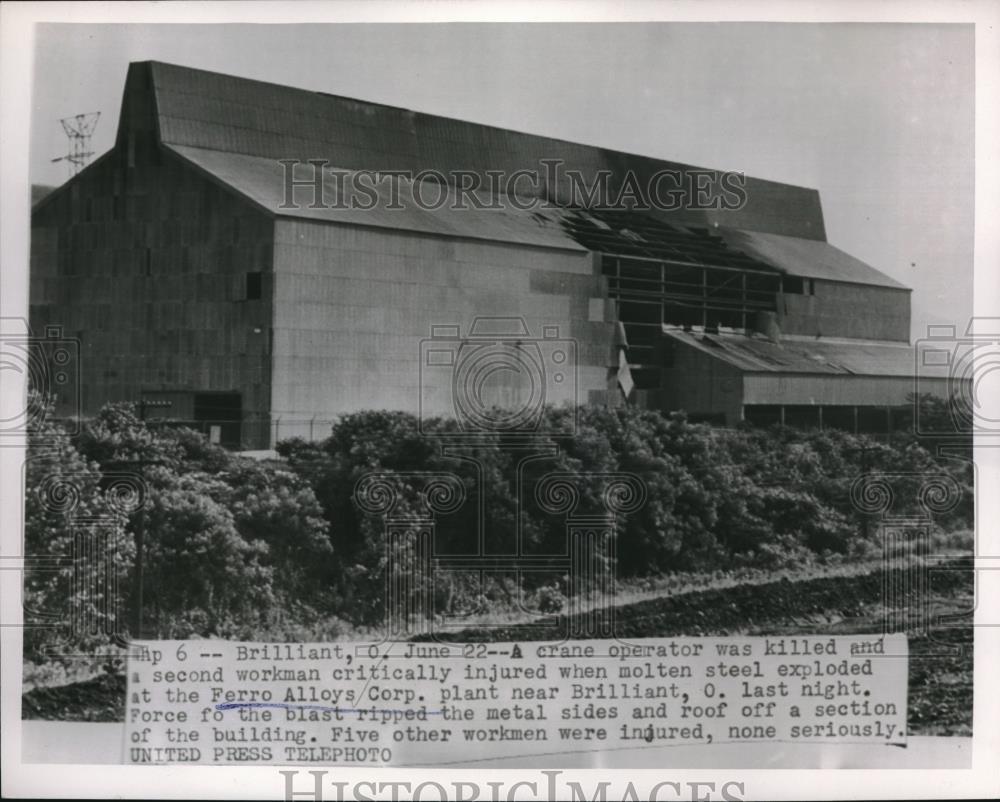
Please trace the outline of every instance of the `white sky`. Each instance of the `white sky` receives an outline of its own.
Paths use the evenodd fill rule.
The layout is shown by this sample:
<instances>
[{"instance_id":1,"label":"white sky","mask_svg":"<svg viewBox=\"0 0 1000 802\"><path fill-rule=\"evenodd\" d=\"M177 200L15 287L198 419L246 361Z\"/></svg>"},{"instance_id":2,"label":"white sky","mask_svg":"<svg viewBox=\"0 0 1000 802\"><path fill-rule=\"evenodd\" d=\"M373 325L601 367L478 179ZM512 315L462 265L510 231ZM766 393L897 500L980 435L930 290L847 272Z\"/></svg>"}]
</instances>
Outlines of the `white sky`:
<instances>
[{"instance_id":1,"label":"white sky","mask_svg":"<svg viewBox=\"0 0 1000 802\"><path fill-rule=\"evenodd\" d=\"M974 93L972 25L889 24L671 23L575 24L457 23L451 24L178 25L39 24L34 78L31 169L33 183L62 183L67 168L50 160L65 153L68 145L57 119L81 112L102 111L92 150L101 153L112 145L128 62L158 60L317 90L606 147L819 188L830 242L914 289L914 337L930 322L964 323L972 312Z\"/></svg>"}]
</instances>

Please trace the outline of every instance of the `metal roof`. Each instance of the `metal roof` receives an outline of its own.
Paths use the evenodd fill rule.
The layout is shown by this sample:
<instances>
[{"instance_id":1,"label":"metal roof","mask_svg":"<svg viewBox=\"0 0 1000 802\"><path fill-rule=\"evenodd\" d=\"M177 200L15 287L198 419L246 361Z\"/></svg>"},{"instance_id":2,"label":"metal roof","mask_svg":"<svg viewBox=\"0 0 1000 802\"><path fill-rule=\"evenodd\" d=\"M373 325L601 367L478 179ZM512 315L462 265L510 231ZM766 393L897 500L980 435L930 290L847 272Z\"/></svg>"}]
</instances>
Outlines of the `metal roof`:
<instances>
[{"instance_id":1,"label":"metal roof","mask_svg":"<svg viewBox=\"0 0 1000 802\"><path fill-rule=\"evenodd\" d=\"M804 277L907 289L904 285L856 258L825 242L760 232L732 229L720 227L715 231L734 248L773 266L786 273Z\"/></svg>"},{"instance_id":2,"label":"metal roof","mask_svg":"<svg viewBox=\"0 0 1000 802\"><path fill-rule=\"evenodd\" d=\"M169 145L169 149L225 185L230 186L271 214L320 221L578 251L589 251L689 263L782 272L839 279L840 275L827 275L807 262L757 257L753 249L732 247L736 234L749 238L750 233L719 229L695 229L662 222L642 212L587 211L546 206L525 210L508 205L494 209L454 208L455 188L422 182L421 196L437 207L440 191L448 198L435 210L413 201L413 183L400 180L394 206L390 180L376 181L366 175L364 183L377 199L371 209L351 208L350 203L338 204L339 186L350 187L362 172L331 167L322 171L323 190L320 204L313 208L314 189L310 186L295 190L294 205L287 202L285 167L273 159L209 149ZM847 259L851 258L827 244L782 237L787 251L795 253L795 243L802 242L813 254L832 251ZM860 262L868 270L867 283L899 286ZM297 180L314 175L307 165L294 174ZM479 194L483 205L491 202L489 195ZM354 192L354 197L367 203L370 199ZM344 177L335 180L335 171Z\"/></svg>"},{"instance_id":3,"label":"metal roof","mask_svg":"<svg viewBox=\"0 0 1000 802\"><path fill-rule=\"evenodd\" d=\"M721 360L747 373L762 373L879 376L907 377L917 375L917 361L920 351L906 343L787 340L777 343L759 336L726 333L712 334L699 331L686 331L672 327L664 327L663 333L669 340L697 349L708 357ZM921 365L919 375L929 378L947 378L947 367Z\"/></svg>"},{"instance_id":4,"label":"metal roof","mask_svg":"<svg viewBox=\"0 0 1000 802\"><path fill-rule=\"evenodd\" d=\"M422 182L422 198L437 207L440 191L449 196L438 209L425 208L413 200L413 184L398 180L398 196L393 204L393 189L388 180L377 183L365 176L364 182L376 199L371 209L351 208L350 202L342 203L338 200L338 187L341 180L334 177L332 170L323 170L323 192L320 204L313 208L313 187L296 190L292 203L287 203L284 168L277 160L221 151L171 145L167 147L219 181L233 188L268 212L276 215L332 223L359 225L429 234L478 239L583 252L587 250L567 234L559 222L564 213L560 210L527 211L509 207L494 209L453 209L454 188ZM343 187L350 187L359 175L359 171L341 170ZM372 199L358 192L354 198L366 204Z\"/></svg>"},{"instance_id":5,"label":"metal roof","mask_svg":"<svg viewBox=\"0 0 1000 802\"><path fill-rule=\"evenodd\" d=\"M688 175L703 168L368 102L157 62L133 63L129 72L148 70L155 95L160 139L165 144L210 149L274 159L322 159L348 169L405 170L471 171L484 176L486 170L501 171L508 176L525 169L545 172L542 160L561 159L563 171L554 183L539 182L538 195L563 200L571 196L566 171L577 170L589 181L595 181L599 170L611 174L610 194L616 194L630 172L644 188L659 171L671 170ZM691 225L720 225L780 232L786 235L825 239L819 193L814 189L746 177L746 205L736 210L696 210L658 211L653 214Z\"/></svg>"},{"instance_id":6,"label":"metal roof","mask_svg":"<svg viewBox=\"0 0 1000 802\"><path fill-rule=\"evenodd\" d=\"M285 175L280 159L322 159L351 175L374 170L436 170L447 175L456 170L513 172L542 167L542 159L558 158L591 179L600 171L646 179L663 169L699 170L690 166L310 91L156 62L131 63L119 127L119 144L128 126L149 124L127 113L129 92L152 93L152 103L135 106L155 109L155 126L160 143L193 165L274 215L553 248L791 273L800 276L901 288L899 283L826 243L818 193L810 189L747 177L747 205L736 211L582 209L545 203L534 208L454 209L450 200L434 211L412 202L409 184L400 181L402 208L388 208L388 185L378 185L373 209L285 207ZM538 188L540 198L562 203L566 181ZM328 176L323 192L336 195Z\"/></svg>"},{"instance_id":7,"label":"metal roof","mask_svg":"<svg viewBox=\"0 0 1000 802\"><path fill-rule=\"evenodd\" d=\"M801 276L841 280L898 288L903 286L827 243L720 228L695 228L665 223L643 212L583 210L539 205L532 209L519 209L509 204L490 209L454 209L455 188L422 182L421 196L440 209L432 209L413 201L413 183L399 180L398 197L393 200L390 180L363 179L377 200L371 209L351 208L349 203L338 206L338 186L350 187L363 171L334 168L322 170L323 190L320 205L314 208L312 186L295 190L294 204L287 203L285 168L275 159L187 146L167 145L168 149L273 214L312 220L578 251L592 251L630 257L788 273ZM294 174L297 180L313 176L310 167L303 166ZM491 203L490 195L478 194L483 205ZM370 199L354 192L354 197L367 203ZM444 192L447 198L440 203L438 192ZM344 178L335 180L333 172L339 172Z\"/></svg>"}]
</instances>

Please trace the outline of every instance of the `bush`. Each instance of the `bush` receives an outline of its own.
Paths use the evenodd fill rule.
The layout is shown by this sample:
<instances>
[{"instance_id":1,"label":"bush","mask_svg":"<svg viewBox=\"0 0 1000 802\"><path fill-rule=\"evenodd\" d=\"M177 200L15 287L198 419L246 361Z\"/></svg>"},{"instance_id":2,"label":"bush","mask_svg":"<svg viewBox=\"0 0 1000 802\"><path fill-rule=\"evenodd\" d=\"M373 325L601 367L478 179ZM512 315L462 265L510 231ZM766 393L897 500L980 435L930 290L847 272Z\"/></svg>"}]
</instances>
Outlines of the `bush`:
<instances>
[{"instance_id":1,"label":"bush","mask_svg":"<svg viewBox=\"0 0 1000 802\"><path fill-rule=\"evenodd\" d=\"M124 624L114 617L114 611L125 609L129 596L135 552L133 536L123 515L119 514L101 486L102 475L98 465L79 452L61 427L51 421L51 414L45 414L28 431L25 467L24 530L24 550L27 558L46 558L49 568L29 567L24 576L23 603L25 617L24 658L41 663L67 654L94 654L115 644L115 627ZM96 551L98 559L88 562L78 557ZM105 568L119 579L117 583L108 582ZM81 621L91 622L86 628L72 625Z\"/></svg>"},{"instance_id":2,"label":"bush","mask_svg":"<svg viewBox=\"0 0 1000 802\"><path fill-rule=\"evenodd\" d=\"M926 476L946 474L960 490L959 503L934 515L935 536L973 526L973 467L970 461L935 458L916 438L899 436L889 443L835 431L798 431L784 428L720 430L673 415L631 408L553 407L544 412L544 437L528 448L489 432L455 442L456 422L443 419L423 420L402 412L370 411L344 415L324 442L288 441L277 444L281 461L253 462L211 444L198 432L140 420L129 404L109 404L72 439L53 424L30 435L26 482L26 543L31 554L69 549L74 535L65 513L43 502L45 489L62 477L71 483L82 514L109 513L102 485L125 464L142 472L149 492L146 512L122 516L112 535L122 576L120 607L134 610L134 535L141 525L146 534L147 633L156 637L251 636L258 632L369 630L385 618L387 580L409 588L400 605L432 600L435 611L450 615L489 614L499 608L559 612L565 603L563 586L552 582L566 570L554 557L567 554L570 520L606 515L604 474L626 474L640 482L646 500L638 510L606 519L617 532L616 562L604 564L622 580L667 574L767 570L863 558L879 553L877 520L851 501L852 485L859 476L895 477L897 496L892 515L916 515ZM435 579L414 568L409 539L432 535L435 558L471 553L522 554L536 558L538 570L515 574L442 572ZM65 602L72 576L28 576L25 600L43 611ZM392 510L358 504L359 481L378 473ZM554 473L566 478L565 497L547 496L543 482ZM28 656L35 660L55 643L40 635L29 642ZM442 474L454 480L434 490L430 481ZM387 542L387 518L393 519L393 542ZM553 503L571 498L576 502L561 509Z\"/></svg>"},{"instance_id":3,"label":"bush","mask_svg":"<svg viewBox=\"0 0 1000 802\"><path fill-rule=\"evenodd\" d=\"M536 604L537 608L541 613L548 614L555 614L561 612L564 608L566 604L566 599L557 586L553 585L545 585L538 589L536 593Z\"/></svg>"},{"instance_id":4,"label":"bush","mask_svg":"<svg viewBox=\"0 0 1000 802\"><path fill-rule=\"evenodd\" d=\"M301 624L309 624L331 614L335 601L328 589L340 570L334 563L330 527L310 484L282 463L262 464L233 455L193 430L140 420L131 404L109 404L83 426L72 442L58 428L48 433L45 447L37 437L29 444L28 500L30 513L29 540L40 549L58 546L70 535L66 522L32 505L43 482L59 471L72 474L77 494L86 499L81 511L95 515L106 502L99 489L114 474L128 473L141 482L148 503L123 518L119 548L124 576L120 605L128 625L134 620L135 534L141 526L145 534L144 575L144 614L147 637L221 636L235 632L247 633L289 614ZM50 578L39 591L58 598L61 586Z\"/></svg>"}]
</instances>

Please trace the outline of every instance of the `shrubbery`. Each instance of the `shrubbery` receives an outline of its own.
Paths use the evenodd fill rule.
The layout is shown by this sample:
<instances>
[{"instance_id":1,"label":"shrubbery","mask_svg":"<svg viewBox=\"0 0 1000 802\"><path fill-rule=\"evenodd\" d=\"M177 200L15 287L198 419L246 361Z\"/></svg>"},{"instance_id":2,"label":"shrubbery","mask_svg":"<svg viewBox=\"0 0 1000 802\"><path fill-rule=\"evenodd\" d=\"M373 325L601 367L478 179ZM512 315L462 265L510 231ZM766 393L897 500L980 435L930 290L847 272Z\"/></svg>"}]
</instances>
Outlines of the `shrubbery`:
<instances>
[{"instance_id":1,"label":"shrubbery","mask_svg":"<svg viewBox=\"0 0 1000 802\"><path fill-rule=\"evenodd\" d=\"M144 636L158 638L214 635L248 637L262 628L289 618L297 624L324 619L332 610L326 582L337 570L326 520L309 484L280 463L254 463L206 442L203 436L187 429L152 427L139 419L129 404L108 405L72 439L49 423L30 434L26 481L26 554L72 556L72 541L82 522L96 514L105 516L100 528L112 536L118 580L116 604L106 604L102 595L110 585L102 580L89 583L101 592L91 600L94 635L74 630L72 650L92 649L109 639L97 633L111 629L114 607L118 607L117 634L135 637L132 612L136 605L136 532L144 530ZM29 570L25 583L34 613L53 617L53 629L29 627L25 655L34 659L66 651L67 615L81 615L78 603L66 600L75 575L72 562L64 559L58 572ZM116 514L103 485L115 476L130 476L148 498L144 509ZM79 502L71 507L43 503L45 489L62 475L69 477Z\"/></svg>"},{"instance_id":2,"label":"shrubbery","mask_svg":"<svg viewBox=\"0 0 1000 802\"><path fill-rule=\"evenodd\" d=\"M533 495L534 482L547 472L568 472L581 476L581 511L599 511L601 482L586 475L623 471L639 477L646 489L646 503L636 512L619 520L616 576L626 578L682 571L711 571L750 567L774 568L873 555L880 547L873 515L864 513L852 499L852 485L862 474L891 475L896 494L892 515L903 516L917 512L917 496L923 479L945 473L963 491L959 505L935 518L936 525L950 530L972 526L972 464L954 459L936 461L914 437L898 436L890 443L836 431L799 431L781 428L724 430L689 422L683 414L665 415L633 408L579 407L574 428L567 408L548 409L541 430L568 434L539 440L537 452L548 446L558 454L525 463L525 450L491 434L479 435L468 449L443 448L441 435L455 433L452 421L425 421L422 430L415 416L397 412L366 412L345 416L325 442L286 441L278 447L292 469L312 484L330 522L335 550L348 568L341 581L345 598L366 603L343 606L341 614L357 623L372 623L381 614L385 551L381 520L362 513L350 499L360 477L374 470L399 475L401 494L407 504L416 504L417 489L404 476L412 471L449 472L461 477L469 499L458 513L436 518L436 554L469 551L474 545L477 505L482 502L485 546L494 553L512 549L514 526L519 517L522 547L530 554L551 554L566 550L565 518L546 514ZM513 592L505 581L471 592L507 595L533 591L552 581L551 575L524 576ZM517 493L519 466L524 486Z\"/></svg>"},{"instance_id":3,"label":"shrubbery","mask_svg":"<svg viewBox=\"0 0 1000 802\"><path fill-rule=\"evenodd\" d=\"M387 558L384 520L359 508L353 497L360 479L378 471L398 495L397 519L425 514L420 494L422 474L451 474L461 483L464 502L436 517L435 554L471 553L480 531L488 552L513 552L518 531L523 552L538 557L566 552L566 518L544 510L535 492L542 476L558 471L576 477L580 515L602 511L603 480L593 474L625 473L637 476L647 491L644 506L619 520L616 575L623 579L682 572L713 572L752 568L772 569L867 556L879 549L872 517L852 503L851 486L861 474L897 476L896 516L915 512L922 477L946 473L962 490L961 502L936 517L935 525L948 531L972 526L972 467L961 460L937 460L913 437L898 436L890 443L833 431L718 429L689 422L683 414L666 415L630 408L547 409L543 431L556 432L527 449L489 433L445 449L442 442L457 431L452 420L423 421L402 412L364 412L344 416L324 442L286 441L277 446L282 461L254 462L212 445L194 431L140 421L129 405L109 405L72 438L50 424L31 434L26 482L27 554L45 554L67 549L72 536L65 512L39 501L52 476L72 475L80 501L76 514L108 512L103 478L141 460L150 500L144 513L131 513L112 532L122 582L119 589L121 610L134 608L135 532L144 526L147 637L229 636L246 638L312 626L335 634L337 618L361 627L376 625L384 615L387 572L395 570ZM559 612L571 591L560 571L474 577L444 573L422 591L433 595L438 613L482 613L494 605ZM65 610L72 572L29 575L25 594L30 605L41 611ZM48 635L31 636L28 653L36 657L56 646Z\"/></svg>"}]
</instances>

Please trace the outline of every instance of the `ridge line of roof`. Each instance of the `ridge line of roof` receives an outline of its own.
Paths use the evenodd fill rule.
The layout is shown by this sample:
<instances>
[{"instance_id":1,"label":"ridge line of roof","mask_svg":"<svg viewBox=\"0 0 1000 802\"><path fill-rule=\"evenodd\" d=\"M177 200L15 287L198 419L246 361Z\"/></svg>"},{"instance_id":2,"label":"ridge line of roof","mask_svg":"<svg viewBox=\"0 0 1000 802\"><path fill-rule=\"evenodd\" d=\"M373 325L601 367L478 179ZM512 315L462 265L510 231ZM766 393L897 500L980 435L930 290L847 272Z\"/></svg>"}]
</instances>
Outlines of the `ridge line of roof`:
<instances>
[{"instance_id":1,"label":"ridge line of roof","mask_svg":"<svg viewBox=\"0 0 1000 802\"><path fill-rule=\"evenodd\" d=\"M142 62L132 62L129 64L146 64L163 66L167 68L199 72L245 82L326 97L362 105L377 106L395 111L441 119L522 136L565 144L658 162L696 170L713 170L717 172L742 172L735 170L722 170L672 160L668 158L621 150L607 146L592 144L485 123L374 101L312 89L210 70L154 60ZM747 178L759 182L819 194L819 190L814 187L741 173ZM196 94L180 90L168 90L181 94ZM159 91L159 87L154 87L155 91Z\"/></svg>"}]
</instances>

